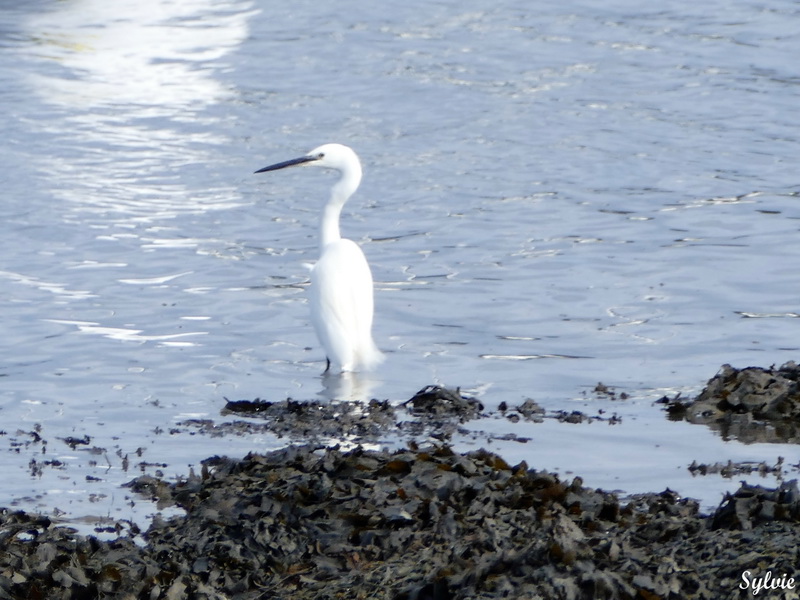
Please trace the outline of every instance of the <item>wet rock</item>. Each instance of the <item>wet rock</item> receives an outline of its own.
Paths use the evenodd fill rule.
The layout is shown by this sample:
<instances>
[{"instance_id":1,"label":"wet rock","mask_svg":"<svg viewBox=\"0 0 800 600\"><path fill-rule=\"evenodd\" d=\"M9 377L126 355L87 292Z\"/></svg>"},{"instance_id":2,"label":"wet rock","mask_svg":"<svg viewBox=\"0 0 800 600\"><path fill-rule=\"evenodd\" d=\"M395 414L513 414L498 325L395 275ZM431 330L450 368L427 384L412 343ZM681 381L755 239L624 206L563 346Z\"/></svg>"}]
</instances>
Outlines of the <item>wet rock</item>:
<instances>
[{"instance_id":1,"label":"wet rock","mask_svg":"<svg viewBox=\"0 0 800 600\"><path fill-rule=\"evenodd\" d=\"M734 438L746 443L759 442L800 442L800 388L798 384L800 369L794 362L789 362L778 368L749 367L742 369L736 369L727 364L722 366L719 373L709 381L699 396L693 402L682 402L677 398L666 403L670 418L677 420L684 419L692 423L705 424L720 432L725 439Z\"/></svg>"},{"instance_id":2,"label":"wet rock","mask_svg":"<svg viewBox=\"0 0 800 600\"><path fill-rule=\"evenodd\" d=\"M784 457L778 457L776 464L770 465L764 462L749 462L745 461L739 462L728 461L727 463L715 463L711 464L699 463L695 460L687 469L694 475L699 475L718 474L726 478L755 473L763 477L770 475L782 478L785 473L783 465L784 461Z\"/></svg>"},{"instance_id":3,"label":"wet rock","mask_svg":"<svg viewBox=\"0 0 800 600\"><path fill-rule=\"evenodd\" d=\"M629 398L627 393L623 392L618 395L616 391L610 386L599 382L592 391L596 396L598 398L613 400L625 400Z\"/></svg>"},{"instance_id":4,"label":"wet rock","mask_svg":"<svg viewBox=\"0 0 800 600\"><path fill-rule=\"evenodd\" d=\"M474 439L512 440L526 443L530 438L517 436L511 433L498 433L495 428L486 432L473 428L467 431L461 426L465 422L478 419L506 419L515 423L523 420L538 423L547 418L575 424L603 421L611 425L622 422L617 415L606 416L601 408L595 416L576 411L568 412L559 410L547 411L530 398L512 409L504 402L499 405L497 412L487 411L480 401L461 394L460 390L431 385L417 392L411 399L398 404L373 399L366 403L351 401L306 401L290 399L273 402L262 399L227 401L221 412L222 416L241 415L249 418L219 423L212 419L187 419L178 424L169 431L176 434L186 430L208 436L251 435L266 432L298 441L327 441L333 439L355 444L378 443L384 440L387 433L411 443L418 438L448 443L456 434L470 436Z\"/></svg>"},{"instance_id":5,"label":"wet rock","mask_svg":"<svg viewBox=\"0 0 800 600\"><path fill-rule=\"evenodd\" d=\"M752 486L745 483L733 494L728 494L714 514L712 524L712 528L722 528L750 530L760 523L783 521L800 524L800 493L795 479L789 482L784 482L776 489L767 489L760 486Z\"/></svg>"},{"instance_id":6,"label":"wet rock","mask_svg":"<svg viewBox=\"0 0 800 600\"><path fill-rule=\"evenodd\" d=\"M545 410L532 399L528 397L521 405L516 408L517 412L523 416L526 421L541 422L545 414Z\"/></svg>"},{"instance_id":7,"label":"wet rock","mask_svg":"<svg viewBox=\"0 0 800 600\"><path fill-rule=\"evenodd\" d=\"M545 415L549 418L554 418L563 423L575 424L588 423L592 423L596 421L602 421L612 425L618 424L622 422L622 418L615 414L607 417L600 414L592 416L586 414L580 411L575 410L571 411L555 410L551 414Z\"/></svg>"},{"instance_id":8,"label":"wet rock","mask_svg":"<svg viewBox=\"0 0 800 600\"><path fill-rule=\"evenodd\" d=\"M130 539L121 538L112 542L101 542L94 538L77 535L70 528L58 527L49 518L2 510L0 514L0 598L27 598L68 599L103 597L112 592L128 592L130 598L135 598L138 591L152 588L149 581L143 581L140 576L146 572L147 560L142 557L141 549ZM152 570L158 569L156 565L151 565Z\"/></svg>"},{"instance_id":9,"label":"wet rock","mask_svg":"<svg viewBox=\"0 0 800 600\"><path fill-rule=\"evenodd\" d=\"M91 438L87 435L80 438L70 436L65 438L61 438L63 442L73 450L75 450L78 446L87 445L91 443Z\"/></svg>"},{"instance_id":10,"label":"wet rock","mask_svg":"<svg viewBox=\"0 0 800 600\"><path fill-rule=\"evenodd\" d=\"M576 410L572 411L558 410L548 411L539 405L532 399L528 398L521 404L510 411L507 406L501 411L501 415L510 421L515 423L523 420L528 422L541 423L547 418L557 420L563 423L577 424L584 423L591 423L595 421L604 421L612 425L620 423L622 419L615 415L608 417L604 416L601 409L597 415L591 416Z\"/></svg>"},{"instance_id":11,"label":"wet rock","mask_svg":"<svg viewBox=\"0 0 800 600\"><path fill-rule=\"evenodd\" d=\"M797 387L798 369L796 363L790 362L777 369L766 369L753 367L737 370L728 365L724 365L719 373L711 380L698 398L697 402L713 402L719 411L741 414L748 413L758 420L776 420L787 419L800 422L800 394Z\"/></svg>"},{"instance_id":12,"label":"wet rock","mask_svg":"<svg viewBox=\"0 0 800 600\"><path fill-rule=\"evenodd\" d=\"M774 490L744 484L710 516L700 515L697 503L670 490L620 499L614 494L586 488L578 477L568 482L553 474L513 464L485 450L461 454L442 444L423 446L412 440L407 449L395 452L327 447L328 438L375 443L387 429L443 440L467 419L489 418L480 402L449 389L429 385L402 406L409 418L389 402L230 401L224 411L249 418L219 425L208 419L182 423L210 436L263 431L313 442L239 460L215 456L203 462L202 471L174 483L145 475L134 480L129 487L164 506L179 506L187 514L166 520L157 517L144 535L129 523L111 524L103 530L120 536L110 542L82 536L48 518L0 509L0 598L224 599L292 598L405 600L519 597L557 599L709 599L737 597L743 572L800 575L800 496L796 482L784 482ZM749 430L790 428L796 419L797 367L789 362L779 369L723 369L694 403L671 402L680 417ZM616 419L571 412L548 414L531 399L516 407L502 406L498 418L538 421L552 417L576 423ZM693 473L784 472L781 460L776 466L692 464ZM39 431L17 432L19 444L45 444ZM32 472L62 466L41 461L31 465ZM594 393L606 400L612 390L599 384ZM90 446L90 438L63 440L76 446Z\"/></svg>"},{"instance_id":13,"label":"wet rock","mask_svg":"<svg viewBox=\"0 0 800 600\"><path fill-rule=\"evenodd\" d=\"M411 399L403 403L412 415L418 416L422 415L439 418L453 417L457 418L462 422L478 417L485 407L480 402L473 398L461 396L460 389L450 389L434 385L430 385L417 392Z\"/></svg>"},{"instance_id":14,"label":"wet rock","mask_svg":"<svg viewBox=\"0 0 800 600\"><path fill-rule=\"evenodd\" d=\"M6 511L0 512L0 598L236 598L242 600L273 597L300 599L366 598L375 599L466 598L633 599L732 598L744 570L794 573L800 545L800 495L794 482L772 490L747 485L727 498L711 518L699 515L697 503L669 491L634 496L622 503L616 495L584 487L579 478L567 483L557 475L509 463L485 450L461 454L441 445L390 452L356 449L349 452L307 444L238 460L216 457L206 461L201 474L173 484L144 476L133 481L135 490L185 508L186 516L154 520L141 547L128 536L106 542L76 534L46 518Z\"/></svg>"},{"instance_id":15,"label":"wet rock","mask_svg":"<svg viewBox=\"0 0 800 600\"><path fill-rule=\"evenodd\" d=\"M298 438L305 440L352 437L354 442L374 440L396 424L395 409L389 401L371 400L367 403L353 402L300 401L291 399L274 402L257 400L227 401L222 415L238 414L265 420L263 424L246 421L218 424L210 420L197 420L183 421L181 425L196 428L208 435L249 434L268 431L281 437Z\"/></svg>"}]
</instances>

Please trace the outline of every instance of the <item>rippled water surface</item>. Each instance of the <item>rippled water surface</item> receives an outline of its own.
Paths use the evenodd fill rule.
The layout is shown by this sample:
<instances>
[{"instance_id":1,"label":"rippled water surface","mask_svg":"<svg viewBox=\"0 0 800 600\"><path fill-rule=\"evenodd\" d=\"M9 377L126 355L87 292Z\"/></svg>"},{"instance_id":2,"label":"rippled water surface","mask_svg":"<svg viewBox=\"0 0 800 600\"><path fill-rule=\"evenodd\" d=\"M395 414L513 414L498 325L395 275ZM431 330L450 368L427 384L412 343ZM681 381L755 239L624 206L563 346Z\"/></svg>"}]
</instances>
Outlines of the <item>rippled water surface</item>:
<instances>
[{"instance_id":1,"label":"rippled water surface","mask_svg":"<svg viewBox=\"0 0 800 600\"><path fill-rule=\"evenodd\" d=\"M501 418L467 424L473 430L531 438L527 443L464 435L458 448L487 446L511 460L582 476L589 485L640 493L669 487L713 505L737 483L712 476L694 479L685 468L693 461L798 459L796 447L726 442L702 427L668 422L655 398L696 392L722 363L769 366L798 358L798 99L799 7L795 2L678 2L650 7L634 2L536 4L479 0L393 4L169 0L36 0L0 9L0 104L4 115L0 148L4 217L0 223L3 347L0 375L0 504L84 517L130 518L155 510L119 487L142 470L182 476L211 453L237 455L279 447L287 441L267 436L209 438L170 430L189 417L219 420L224 398L408 398L428 383L458 386L480 397L489 411L531 397L548 409L616 412L622 424L513 424ZM308 263L316 259L316 220L334 175L302 168L254 176L252 171L330 141L352 145L362 157L366 178L343 215L343 232L362 243L376 276L376 340L389 359L376 374L338 387L319 377L325 360L309 325L304 289ZM591 391L599 381L631 396L625 401L597 400ZM71 447L64 439L86 436L92 442Z\"/></svg>"}]
</instances>

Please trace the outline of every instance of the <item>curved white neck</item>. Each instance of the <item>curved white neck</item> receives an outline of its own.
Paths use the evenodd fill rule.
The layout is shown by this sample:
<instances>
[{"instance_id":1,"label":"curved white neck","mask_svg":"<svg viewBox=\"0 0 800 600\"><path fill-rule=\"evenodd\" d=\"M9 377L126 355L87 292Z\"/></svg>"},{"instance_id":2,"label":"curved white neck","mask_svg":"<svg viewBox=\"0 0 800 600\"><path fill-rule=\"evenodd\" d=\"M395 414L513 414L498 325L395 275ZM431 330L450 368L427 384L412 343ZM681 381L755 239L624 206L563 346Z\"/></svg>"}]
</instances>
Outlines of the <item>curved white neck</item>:
<instances>
[{"instance_id":1,"label":"curved white neck","mask_svg":"<svg viewBox=\"0 0 800 600\"><path fill-rule=\"evenodd\" d=\"M338 182L332 187L330 197L322 212L320 231L320 254L327 244L341 239L339 224L340 217L343 206L359 186L362 175L360 165L355 164L343 172Z\"/></svg>"}]
</instances>

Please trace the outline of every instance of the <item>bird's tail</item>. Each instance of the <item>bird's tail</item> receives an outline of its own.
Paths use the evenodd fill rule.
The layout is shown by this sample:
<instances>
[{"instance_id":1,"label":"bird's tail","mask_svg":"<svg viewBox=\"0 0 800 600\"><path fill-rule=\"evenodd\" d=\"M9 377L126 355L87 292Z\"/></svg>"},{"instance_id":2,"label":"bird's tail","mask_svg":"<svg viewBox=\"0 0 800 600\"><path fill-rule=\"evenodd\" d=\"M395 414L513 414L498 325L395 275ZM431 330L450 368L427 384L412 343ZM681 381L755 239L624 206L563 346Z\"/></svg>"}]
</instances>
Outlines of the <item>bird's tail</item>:
<instances>
[{"instance_id":1,"label":"bird's tail","mask_svg":"<svg viewBox=\"0 0 800 600\"><path fill-rule=\"evenodd\" d=\"M360 349L357 359L359 370L370 371L378 367L381 363L385 361L385 356L377 347L371 339L370 339L368 344L364 344Z\"/></svg>"}]
</instances>

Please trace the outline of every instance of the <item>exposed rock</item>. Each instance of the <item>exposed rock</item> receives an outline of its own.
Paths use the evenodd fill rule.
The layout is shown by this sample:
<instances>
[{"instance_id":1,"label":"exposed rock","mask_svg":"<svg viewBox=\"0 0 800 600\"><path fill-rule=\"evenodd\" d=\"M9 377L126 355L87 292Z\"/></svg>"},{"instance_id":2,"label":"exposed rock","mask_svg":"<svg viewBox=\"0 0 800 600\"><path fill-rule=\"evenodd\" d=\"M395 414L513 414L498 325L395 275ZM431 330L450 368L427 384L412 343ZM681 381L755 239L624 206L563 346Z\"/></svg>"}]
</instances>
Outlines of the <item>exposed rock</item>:
<instances>
[{"instance_id":1,"label":"exposed rock","mask_svg":"<svg viewBox=\"0 0 800 600\"><path fill-rule=\"evenodd\" d=\"M800 558L800 495L793 481L773 490L747 485L726 499L712 517L699 516L697 503L680 498L674 491L641 495L622 502L613 494L585 488L578 477L568 484L553 474L529 469L524 463L514 466L483 450L461 455L444 446L388 452L357 449L349 452L314 445L294 447L238 460L215 458L205 461L202 474L174 484L143 476L131 483L139 491L184 508L187 515L153 522L143 548L127 537L108 542L82 536L45 518L4 511L0 515L0 598L116 598L245 600L276 597L299 599L488 599L512 597L559 599L711 599L735 597L744 570L794 574Z\"/></svg>"},{"instance_id":2,"label":"exposed rock","mask_svg":"<svg viewBox=\"0 0 800 600\"><path fill-rule=\"evenodd\" d=\"M484 407L479 401L473 398L462 396L459 389L450 389L433 385L424 388L418 392L409 400L403 403L412 415L418 416L423 415L427 417L456 417L462 422L479 416Z\"/></svg>"},{"instance_id":3,"label":"exposed rock","mask_svg":"<svg viewBox=\"0 0 800 600\"><path fill-rule=\"evenodd\" d=\"M494 599L498 598L664 600L750 597L756 593L739 588L744 573L800 578L800 495L795 481L783 482L775 490L745 484L726 497L712 516L699 515L698 504L670 490L621 500L614 494L586 488L579 477L567 483L554 474L512 464L484 450L459 455L442 443L420 448L412 438L408 449L394 452L358 449L347 452L326 446L331 438L374 444L390 428L414 438L446 439L466 420L487 417L480 402L451 389L429 385L399 407L386 402L229 401L225 411L256 418L218 425L209 420L180 423L212 436L265 431L311 443L238 460L216 457L205 460L201 472L176 483L145 475L129 483L132 489L157 501L160 507L179 506L186 515L153 522L141 541L139 528L122 521L103 530L121 536L111 542L84 536L45 517L0 509L0 599L46 599L253 600L262 598L416 600ZM778 369L734 369L726 365L694 402L667 401L671 417L710 425L743 440L797 441L799 368L791 362ZM531 399L516 407L499 406L500 419L535 421L553 417L576 423L618 419L573 412L548 414ZM775 464L692 464L692 473L718 472L727 476L751 472L783 474L783 460ZM18 432L19 444L45 444L37 426L30 432ZM89 437L63 439L71 447L91 445ZM770 590L770 597L797 598L793 590ZM31 471L62 467L56 463L34 462ZM611 390L599 383L593 393L608 400Z\"/></svg>"},{"instance_id":4,"label":"exposed rock","mask_svg":"<svg viewBox=\"0 0 800 600\"><path fill-rule=\"evenodd\" d=\"M698 397L693 402L683 403L678 398L666 401L671 418L684 419L692 423L705 424L720 432L725 439L734 438L746 443L759 442L800 443L800 388L798 384L800 369L794 362L789 362L778 368L750 367L742 369L736 369L727 364L722 366L719 373L711 379Z\"/></svg>"}]
</instances>

